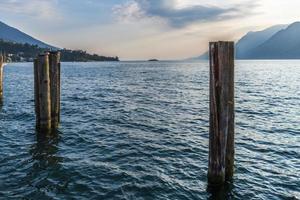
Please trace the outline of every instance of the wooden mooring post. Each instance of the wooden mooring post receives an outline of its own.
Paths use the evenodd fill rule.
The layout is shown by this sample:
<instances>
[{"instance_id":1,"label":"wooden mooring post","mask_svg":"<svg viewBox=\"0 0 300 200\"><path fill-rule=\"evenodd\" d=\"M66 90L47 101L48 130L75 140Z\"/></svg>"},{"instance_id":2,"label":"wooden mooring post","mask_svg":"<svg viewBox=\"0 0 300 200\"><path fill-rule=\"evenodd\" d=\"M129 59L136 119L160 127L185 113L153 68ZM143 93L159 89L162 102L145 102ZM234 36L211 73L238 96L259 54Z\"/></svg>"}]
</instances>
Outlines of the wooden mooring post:
<instances>
[{"instance_id":1,"label":"wooden mooring post","mask_svg":"<svg viewBox=\"0 0 300 200\"><path fill-rule=\"evenodd\" d=\"M210 119L209 142L209 155L208 178L209 185L222 185L226 180L230 180L232 178L234 169L234 42L212 42L209 44L210 62Z\"/></svg>"},{"instance_id":2,"label":"wooden mooring post","mask_svg":"<svg viewBox=\"0 0 300 200\"><path fill-rule=\"evenodd\" d=\"M52 127L57 128L59 124L60 118L60 53L58 52L50 52L49 58L50 74L50 79L51 107L51 113Z\"/></svg>"},{"instance_id":3,"label":"wooden mooring post","mask_svg":"<svg viewBox=\"0 0 300 200\"><path fill-rule=\"evenodd\" d=\"M60 61L60 52L49 52L41 54L35 59L34 64L34 94L35 102L36 124L37 128L43 131L50 131L58 128L59 123L60 119Z\"/></svg>"},{"instance_id":4,"label":"wooden mooring post","mask_svg":"<svg viewBox=\"0 0 300 200\"><path fill-rule=\"evenodd\" d=\"M2 104L3 98L3 73L4 59L5 59L3 55L1 53L0 56L0 104Z\"/></svg>"}]
</instances>

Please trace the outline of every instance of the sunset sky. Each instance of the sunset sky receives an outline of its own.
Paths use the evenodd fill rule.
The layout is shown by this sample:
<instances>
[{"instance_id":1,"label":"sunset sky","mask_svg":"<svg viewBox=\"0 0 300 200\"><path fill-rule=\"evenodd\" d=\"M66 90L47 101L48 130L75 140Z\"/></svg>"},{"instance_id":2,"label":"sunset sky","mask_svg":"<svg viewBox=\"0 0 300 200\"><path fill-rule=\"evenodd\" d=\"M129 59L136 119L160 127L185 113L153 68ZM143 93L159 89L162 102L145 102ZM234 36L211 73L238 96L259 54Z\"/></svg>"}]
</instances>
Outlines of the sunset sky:
<instances>
[{"instance_id":1,"label":"sunset sky","mask_svg":"<svg viewBox=\"0 0 300 200\"><path fill-rule=\"evenodd\" d=\"M299 10L300 0L287 0L281 1L265 0L167 0L0 0L0 20L54 46L76 49L83 49L89 52L107 55L118 55L123 60L132 59L136 60L153 58L164 59L179 59L198 56L206 50L210 40L237 40L248 31L254 31L278 24L288 24L300 20L300 14Z\"/></svg>"}]
</instances>

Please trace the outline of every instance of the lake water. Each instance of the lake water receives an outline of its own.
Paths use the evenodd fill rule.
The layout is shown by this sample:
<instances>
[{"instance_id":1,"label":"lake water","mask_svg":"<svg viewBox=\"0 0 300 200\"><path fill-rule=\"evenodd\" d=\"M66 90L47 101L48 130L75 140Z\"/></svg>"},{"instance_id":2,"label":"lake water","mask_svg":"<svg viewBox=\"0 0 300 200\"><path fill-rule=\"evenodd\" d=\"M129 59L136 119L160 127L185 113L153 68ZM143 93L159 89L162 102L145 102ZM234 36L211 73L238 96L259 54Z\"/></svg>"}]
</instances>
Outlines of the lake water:
<instances>
[{"instance_id":1,"label":"lake water","mask_svg":"<svg viewBox=\"0 0 300 200\"><path fill-rule=\"evenodd\" d=\"M62 63L62 76L61 125L56 135L45 137L35 131L35 120L33 94L33 68L31 63L10 64L5 67L4 90L4 102L0 110L0 199L142 199L174 200L195 199L300 199L300 61L236 61L236 170L233 182L226 184L222 190L216 191L207 188L208 140L208 64L204 62L131 62L109 63Z\"/></svg>"}]
</instances>

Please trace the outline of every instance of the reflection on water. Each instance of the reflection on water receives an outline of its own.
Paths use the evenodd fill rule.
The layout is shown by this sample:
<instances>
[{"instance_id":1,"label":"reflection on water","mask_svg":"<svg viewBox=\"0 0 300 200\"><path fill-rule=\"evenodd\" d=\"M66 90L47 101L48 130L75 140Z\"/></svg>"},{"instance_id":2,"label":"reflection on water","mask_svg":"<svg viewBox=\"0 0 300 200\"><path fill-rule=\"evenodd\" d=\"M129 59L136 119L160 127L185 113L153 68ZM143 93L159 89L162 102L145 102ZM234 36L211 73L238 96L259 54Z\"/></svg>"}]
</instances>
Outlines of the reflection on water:
<instances>
[{"instance_id":1,"label":"reflection on water","mask_svg":"<svg viewBox=\"0 0 300 200\"><path fill-rule=\"evenodd\" d=\"M36 171L37 171L49 168L54 168L52 167L58 168L61 162L62 162L62 158L57 155L58 149L58 145L60 137L59 134L61 134L57 131L53 131L52 133L42 132L38 130L36 132L36 143L32 145L31 150L30 148L30 153L32 156L32 158L35 162L34 167Z\"/></svg>"},{"instance_id":2,"label":"reflection on water","mask_svg":"<svg viewBox=\"0 0 300 200\"><path fill-rule=\"evenodd\" d=\"M0 97L0 111L2 109L3 105L3 97Z\"/></svg>"},{"instance_id":3,"label":"reflection on water","mask_svg":"<svg viewBox=\"0 0 300 200\"><path fill-rule=\"evenodd\" d=\"M234 199L233 188L234 188L234 184L233 180L225 183L224 185L220 186L216 186L214 187L208 186L207 191L210 195L208 199L211 200L217 200Z\"/></svg>"},{"instance_id":4,"label":"reflection on water","mask_svg":"<svg viewBox=\"0 0 300 200\"><path fill-rule=\"evenodd\" d=\"M58 153L59 149L58 147L61 133L58 131L54 131L51 133L43 132L36 130L36 141L30 148L29 152L32 157L32 164L30 169L25 179L28 184L28 187L32 187L32 191L25 197L32 198L45 198L51 196L51 193L56 193L63 190L67 187L68 178L64 177L59 174L62 169L61 163L63 162L63 158ZM59 179L59 181L56 180Z\"/></svg>"}]
</instances>

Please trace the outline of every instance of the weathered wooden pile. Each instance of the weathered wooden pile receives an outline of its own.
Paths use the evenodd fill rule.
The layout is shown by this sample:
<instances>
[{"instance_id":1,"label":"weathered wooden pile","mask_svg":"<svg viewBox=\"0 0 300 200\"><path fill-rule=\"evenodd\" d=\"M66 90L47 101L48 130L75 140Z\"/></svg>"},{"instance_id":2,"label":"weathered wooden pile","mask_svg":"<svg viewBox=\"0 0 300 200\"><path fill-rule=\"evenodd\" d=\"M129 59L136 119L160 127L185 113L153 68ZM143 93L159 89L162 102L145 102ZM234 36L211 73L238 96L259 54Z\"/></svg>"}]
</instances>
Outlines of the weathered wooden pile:
<instances>
[{"instance_id":1,"label":"weathered wooden pile","mask_svg":"<svg viewBox=\"0 0 300 200\"><path fill-rule=\"evenodd\" d=\"M1 53L0 55L0 102L2 105L3 97L3 71L4 61L4 57Z\"/></svg>"},{"instance_id":2,"label":"weathered wooden pile","mask_svg":"<svg viewBox=\"0 0 300 200\"><path fill-rule=\"evenodd\" d=\"M58 127L60 120L60 67L60 52L46 52L46 53L38 55L34 62L34 90L36 121L36 125L38 129L45 131L49 131L54 130Z\"/></svg>"},{"instance_id":3,"label":"weathered wooden pile","mask_svg":"<svg viewBox=\"0 0 300 200\"><path fill-rule=\"evenodd\" d=\"M210 120L209 143L209 156L208 179L209 184L214 185L218 185L223 184L226 180L230 180L233 176L234 168L234 98L234 42L212 42L209 44L210 60Z\"/></svg>"}]
</instances>

